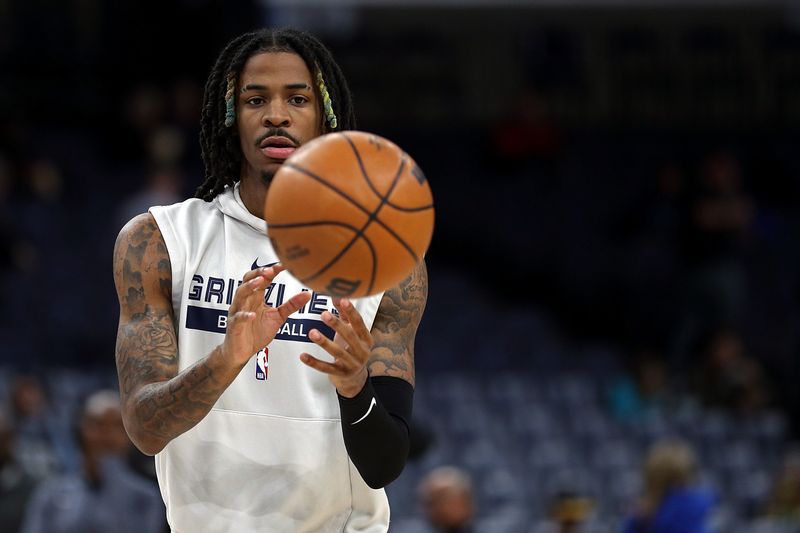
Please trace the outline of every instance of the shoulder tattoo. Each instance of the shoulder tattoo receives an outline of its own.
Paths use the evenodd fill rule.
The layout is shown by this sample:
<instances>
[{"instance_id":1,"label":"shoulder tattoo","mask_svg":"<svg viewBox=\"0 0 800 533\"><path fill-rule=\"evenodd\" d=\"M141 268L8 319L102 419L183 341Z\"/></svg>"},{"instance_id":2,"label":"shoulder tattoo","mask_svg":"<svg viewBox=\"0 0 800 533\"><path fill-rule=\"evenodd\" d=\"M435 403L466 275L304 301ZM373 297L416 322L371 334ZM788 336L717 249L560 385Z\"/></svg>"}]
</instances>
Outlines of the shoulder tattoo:
<instances>
[{"instance_id":1,"label":"shoulder tattoo","mask_svg":"<svg viewBox=\"0 0 800 533\"><path fill-rule=\"evenodd\" d=\"M116 355L122 398L132 393L141 385L171 378L177 371L177 343L171 299L171 264L163 239L153 218L149 214L136 217L119 233L114 252L114 275L120 306L120 324L118 329Z\"/></svg>"}]
</instances>

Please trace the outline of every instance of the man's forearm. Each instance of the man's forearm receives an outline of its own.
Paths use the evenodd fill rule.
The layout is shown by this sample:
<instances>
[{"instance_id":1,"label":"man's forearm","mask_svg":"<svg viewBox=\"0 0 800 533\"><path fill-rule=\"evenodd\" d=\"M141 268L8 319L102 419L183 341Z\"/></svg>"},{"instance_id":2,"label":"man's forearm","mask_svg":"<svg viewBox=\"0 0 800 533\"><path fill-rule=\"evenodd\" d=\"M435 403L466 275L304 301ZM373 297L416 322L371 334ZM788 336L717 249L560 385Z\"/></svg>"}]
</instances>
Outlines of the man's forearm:
<instances>
[{"instance_id":1,"label":"man's forearm","mask_svg":"<svg viewBox=\"0 0 800 533\"><path fill-rule=\"evenodd\" d=\"M413 400L413 387L406 381L396 377L382 376L368 379L361 391L354 398L339 397L343 436L348 454L353 463L368 486L375 489L384 487L398 477L404 468L409 450L409 439L408 420L410 420Z\"/></svg>"},{"instance_id":2,"label":"man's forearm","mask_svg":"<svg viewBox=\"0 0 800 533\"><path fill-rule=\"evenodd\" d=\"M135 393L127 405L126 428L133 441L144 454L153 455L161 451L170 441L193 427L205 417L219 398L240 372L242 367L232 366L224 359L221 346L216 348L206 357L169 380L145 385Z\"/></svg>"}]
</instances>

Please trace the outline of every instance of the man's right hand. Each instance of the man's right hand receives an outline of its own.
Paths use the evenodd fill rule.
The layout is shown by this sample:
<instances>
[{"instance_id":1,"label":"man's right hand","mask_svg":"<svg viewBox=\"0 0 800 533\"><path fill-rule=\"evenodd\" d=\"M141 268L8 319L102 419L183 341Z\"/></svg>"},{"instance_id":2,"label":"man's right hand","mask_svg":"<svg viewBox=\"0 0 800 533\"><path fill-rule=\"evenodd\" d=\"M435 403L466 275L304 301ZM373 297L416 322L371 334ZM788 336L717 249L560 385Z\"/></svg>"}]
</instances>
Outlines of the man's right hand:
<instances>
[{"instance_id":1,"label":"man's right hand","mask_svg":"<svg viewBox=\"0 0 800 533\"><path fill-rule=\"evenodd\" d=\"M278 307L266 306L264 299L265 290L278 274L285 269L281 265L254 269L244 276L242 284L237 289L228 313L227 329L222 348L225 359L233 365L244 366L252 356L271 342L289 316L308 303L312 294L307 291L297 294Z\"/></svg>"}]
</instances>

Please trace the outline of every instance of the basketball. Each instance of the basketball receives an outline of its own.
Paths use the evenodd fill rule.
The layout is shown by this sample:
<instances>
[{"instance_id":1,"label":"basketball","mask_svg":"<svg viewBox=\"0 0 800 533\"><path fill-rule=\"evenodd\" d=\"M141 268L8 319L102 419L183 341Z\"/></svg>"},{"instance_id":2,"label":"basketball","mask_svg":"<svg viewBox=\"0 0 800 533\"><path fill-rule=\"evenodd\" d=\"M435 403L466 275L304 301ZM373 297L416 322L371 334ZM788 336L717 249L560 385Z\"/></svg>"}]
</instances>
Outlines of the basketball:
<instances>
[{"instance_id":1,"label":"basketball","mask_svg":"<svg viewBox=\"0 0 800 533\"><path fill-rule=\"evenodd\" d=\"M431 241L434 221L434 210L431 190L424 174L411 157L390 140L365 132L347 131L323 135L302 146L286 160L271 182L265 203L265 217L268 223L268 235L278 257L289 272L310 289L337 297L362 297L378 293L394 286L406 278L422 259Z\"/></svg>"}]
</instances>

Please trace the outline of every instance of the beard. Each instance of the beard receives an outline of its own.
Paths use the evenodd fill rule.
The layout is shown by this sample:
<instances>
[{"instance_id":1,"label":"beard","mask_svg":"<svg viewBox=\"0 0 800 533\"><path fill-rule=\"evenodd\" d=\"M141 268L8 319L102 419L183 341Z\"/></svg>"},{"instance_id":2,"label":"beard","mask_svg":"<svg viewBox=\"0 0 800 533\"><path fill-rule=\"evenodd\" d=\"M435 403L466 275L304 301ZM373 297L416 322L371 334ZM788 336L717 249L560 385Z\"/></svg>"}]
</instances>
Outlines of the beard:
<instances>
[{"instance_id":1,"label":"beard","mask_svg":"<svg viewBox=\"0 0 800 533\"><path fill-rule=\"evenodd\" d=\"M265 185L269 186L276 172L277 171L268 170L270 171L262 171L261 174L261 179L264 184Z\"/></svg>"}]
</instances>

